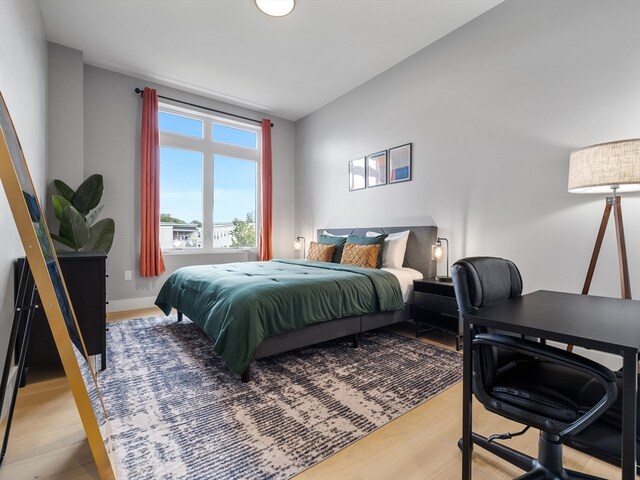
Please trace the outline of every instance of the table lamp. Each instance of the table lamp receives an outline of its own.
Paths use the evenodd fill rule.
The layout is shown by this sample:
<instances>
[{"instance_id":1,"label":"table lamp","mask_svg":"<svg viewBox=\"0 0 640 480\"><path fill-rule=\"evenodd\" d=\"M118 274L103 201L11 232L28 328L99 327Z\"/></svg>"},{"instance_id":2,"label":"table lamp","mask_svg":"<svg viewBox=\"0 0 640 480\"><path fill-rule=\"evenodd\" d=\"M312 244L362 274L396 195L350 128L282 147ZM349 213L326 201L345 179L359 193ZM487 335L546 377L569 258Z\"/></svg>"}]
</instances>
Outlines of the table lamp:
<instances>
[{"instance_id":1,"label":"table lamp","mask_svg":"<svg viewBox=\"0 0 640 480\"><path fill-rule=\"evenodd\" d=\"M435 261L440 261L444 258L445 254L445 249L442 245L442 241L446 241L446 271L447 275L436 275L436 280L443 282L452 282L452 277L448 275L449 273L449 257L448 252L449 248L448 239L441 237L437 237L436 244L432 245L431 252L431 259Z\"/></svg>"},{"instance_id":2,"label":"table lamp","mask_svg":"<svg viewBox=\"0 0 640 480\"><path fill-rule=\"evenodd\" d=\"M294 242L294 250L297 251L303 250L303 259L306 258L306 251L305 253L306 247L306 241L305 237L299 236L298 236ZM301 242L302 239L302 244Z\"/></svg>"},{"instance_id":3,"label":"table lamp","mask_svg":"<svg viewBox=\"0 0 640 480\"><path fill-rule=\"evenodd\" d=\"M571 152L570 159L568 186L568 191L572 193L611 193L606 198L605 207L582 292L582 294L588 294L612 207L614 211L615 226L620 273L621 297L627 299L631 299L631 293L620 197L617 193L640 191L640 139L630 139L593 145Z\"/></svg>"}]
</instances>

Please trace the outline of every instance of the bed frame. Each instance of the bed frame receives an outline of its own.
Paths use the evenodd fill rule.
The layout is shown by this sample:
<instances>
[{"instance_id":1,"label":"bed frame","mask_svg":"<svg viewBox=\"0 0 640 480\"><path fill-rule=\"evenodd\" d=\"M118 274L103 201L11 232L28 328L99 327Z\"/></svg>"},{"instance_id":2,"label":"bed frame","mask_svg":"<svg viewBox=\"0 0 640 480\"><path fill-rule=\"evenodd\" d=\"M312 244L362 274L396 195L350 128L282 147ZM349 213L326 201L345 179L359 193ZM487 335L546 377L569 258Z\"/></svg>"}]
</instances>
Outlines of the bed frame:
<instances>
[{"instance_id":1,"label":"bed frame","mask_svg":"<svg viewBox=\"0 0 640 480\"><path fill-rule=\"evenodd\" d=\"M351 336L353 340L353 346L357 349L359 334L382 327L412 319L412 302L405 303L403 310L387 312L380 312L358 316L354 316L321 322L299 329L266 338L256 349L254 360L263 358L328 341ZM410 230L403 266L415 269L421 272L425 278L431 278L436 276L436 262L431 260L429 252L432 245L436 243L437 237L437 226L408 226L406 227L382 227L360 228L324 229L317 231L318 237L326 231L334 235L366 235L367 231L372 231L389 234ZM241 375L242 382L248 382L251 378L249 366ZM178 321L182 321L183 313L178 311Z\"/></svg>"},{"instance_id":2,"label":"bed frame","mask_svg":"<svg viewBox=\"0 0 640 480\"><path fill-rule=\"evenodd\" d=\"M408 320L412 318L412 303L406 303L403 310L388 312L382 312L358 316L347 317L314 324L307 327L266 338L258 347L255 354L255 359L265 358L277 354L335 339L352 336L354 348L358 346L358 334ZM346 235L350 234L365 235L367 231L374 231L388 234L410 230L403 266L412 268L421 272L425 278L436 277L436 262L431 260L429 252L432 245L436 243L437 237L437 226L409 226L407 227L382 227L360 228L324 229L316 231L318 236L325 231L334 235ZM248 382L250 378L250 366L241 376L243 382Z\"/></svg>"}]
</instances>

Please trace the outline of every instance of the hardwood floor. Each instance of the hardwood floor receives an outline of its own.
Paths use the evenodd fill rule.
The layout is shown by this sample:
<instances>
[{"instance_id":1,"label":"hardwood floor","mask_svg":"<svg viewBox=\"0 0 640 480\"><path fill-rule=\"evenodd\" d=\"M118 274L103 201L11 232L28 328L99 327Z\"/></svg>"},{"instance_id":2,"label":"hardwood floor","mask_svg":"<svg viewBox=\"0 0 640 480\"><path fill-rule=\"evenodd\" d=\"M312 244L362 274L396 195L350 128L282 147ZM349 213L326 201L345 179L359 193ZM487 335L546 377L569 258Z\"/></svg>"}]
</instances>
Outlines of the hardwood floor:
<instances>
[{"instance_id":1,"label":"hardwood floor","mask_svg":"<svg viewBox=\"0 0 640 480\"><path fill-rule=\"evenodd\" d=\"M298 480L333 479L368 480L405 479L440 480L459 479L461 475L461 455L456 445L461 431L461 410L462 384L457 384L434 398L295 477ZM80 480L98 479L83 429L65 378L60 376L60 371L43 375L20 390L6 457L0 469L0 478L15 480L39 479ZM477 448L474 452L473 472L475 480L500 480L513 478L521 474L520 470ZM607 478L620 478L619 469L566 447L564 458L566 467ZM477 406L474 410L474 430L486 434L520 430L521 426L492 414ZM509 446L535 456L537 448L537 432L532 429L523 436L509 441ZM123 320L160 314L157 309L147 309L110 314L108 321ZM453 348L453 336L435 333L421 340ZM412 335L411 327L400 327L397 332Z\"/></svg>"}]
</instances>

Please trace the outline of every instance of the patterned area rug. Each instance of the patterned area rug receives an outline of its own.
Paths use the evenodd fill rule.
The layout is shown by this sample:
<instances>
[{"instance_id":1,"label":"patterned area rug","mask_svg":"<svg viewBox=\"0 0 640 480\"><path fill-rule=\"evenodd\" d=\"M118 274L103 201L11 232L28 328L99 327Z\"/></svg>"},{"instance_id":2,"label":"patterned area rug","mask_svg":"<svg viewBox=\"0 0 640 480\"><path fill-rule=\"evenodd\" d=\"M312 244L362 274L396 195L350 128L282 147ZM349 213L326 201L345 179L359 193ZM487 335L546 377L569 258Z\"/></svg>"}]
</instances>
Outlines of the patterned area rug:
<instances>
[{"instance_id":1,"label":"patterned area rug","mask_svg":"<svg viewBox=\"0 0 640 480\"><path fill-rule=\"evenodd\" d=\"M397 335L385 332L364 334L358 349L353 349L348 341L338 341L252 362L252 382L243 384L213 351L213 342L189 320L177 323L175 317L140 318L109 325L108 338L108 369L99 374L99 383L109 415L119 478L132 480L151 479L286 479L315 464L458 382L461 378L462 355Z\"/></svg>"}]
</instances>

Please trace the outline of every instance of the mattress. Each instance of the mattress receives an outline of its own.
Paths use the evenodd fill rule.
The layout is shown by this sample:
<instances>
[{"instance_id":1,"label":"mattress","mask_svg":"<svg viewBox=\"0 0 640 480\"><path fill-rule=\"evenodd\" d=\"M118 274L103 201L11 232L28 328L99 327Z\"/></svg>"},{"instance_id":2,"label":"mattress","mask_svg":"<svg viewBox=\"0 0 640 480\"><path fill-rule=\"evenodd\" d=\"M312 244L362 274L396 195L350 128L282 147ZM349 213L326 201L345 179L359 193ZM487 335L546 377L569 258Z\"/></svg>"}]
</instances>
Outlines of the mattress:
<instances>
[{"instance_id":1,"label":"mattress","mask_svg":"<svg viewBox=\"0 0 640 480\"><path fill-rule=\"evenodd\" d=\"M393 274L398 279L401 290L404 303L413 303L413 281L423 279L423 274L415 269L403 267L404 268L388 268L384 267L380 269Z\"/></svg>"}]
</instances>

